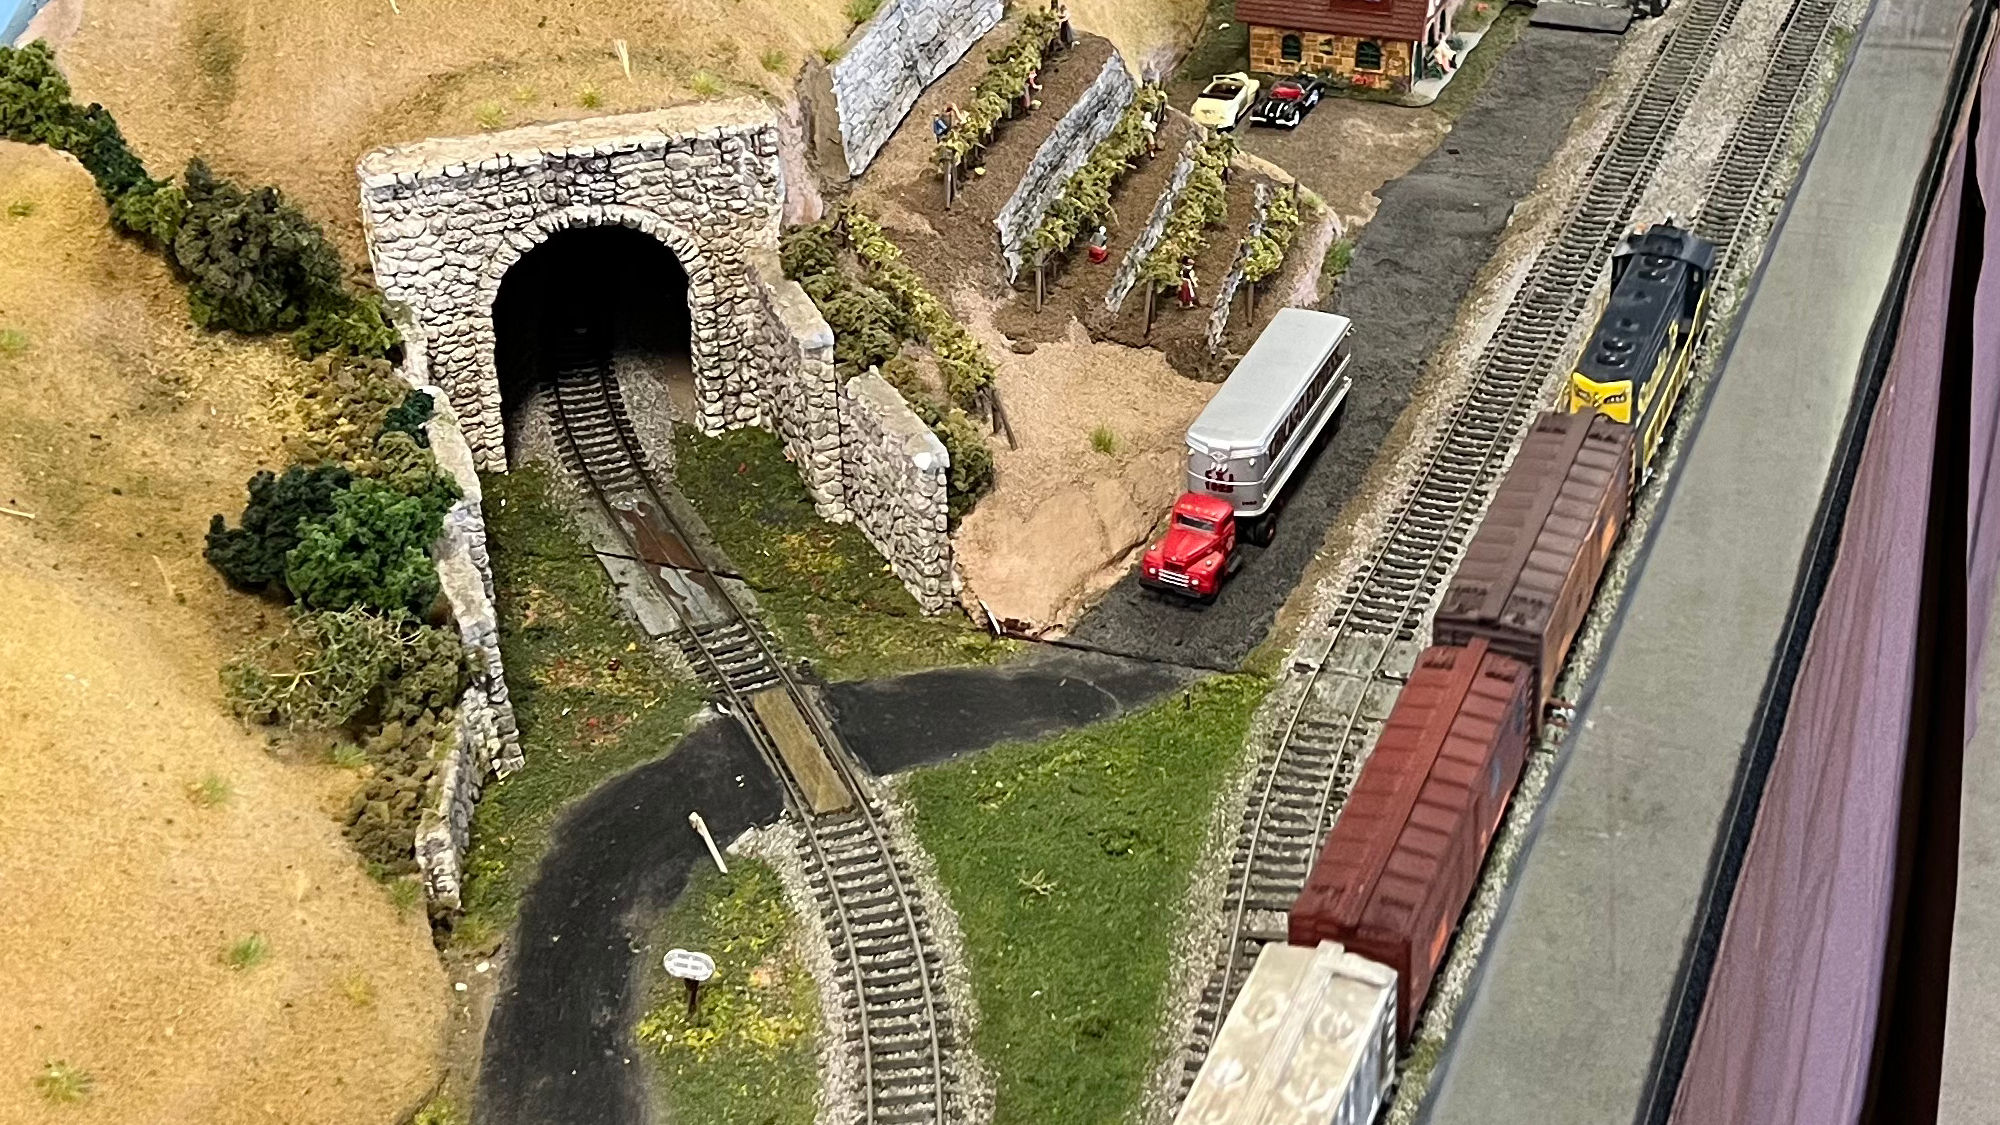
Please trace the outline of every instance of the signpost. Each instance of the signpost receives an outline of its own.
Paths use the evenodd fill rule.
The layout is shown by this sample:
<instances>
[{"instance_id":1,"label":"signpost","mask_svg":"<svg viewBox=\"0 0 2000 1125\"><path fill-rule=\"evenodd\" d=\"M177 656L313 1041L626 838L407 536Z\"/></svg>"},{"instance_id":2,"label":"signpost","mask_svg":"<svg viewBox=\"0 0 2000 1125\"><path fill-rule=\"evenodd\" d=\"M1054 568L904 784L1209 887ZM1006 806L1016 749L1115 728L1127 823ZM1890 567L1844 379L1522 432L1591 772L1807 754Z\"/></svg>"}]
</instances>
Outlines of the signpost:
<instances>
[{"instance_id":1,"label":"signpost","mask_svg":"<svg viewBox=\"0 0 2000 1125\"><path fill-rule=\"evenodd\" d=\"M691 811L688 817L689 823L703 841L720 873L727 876L728 870L721 854L703 819L698 812Z\"/></svg>"},{"instance_id":2,"label":"signpost","mask_svg":"<svg viewBox=\"0 0 2000 1125\"><path fill-rule=\"evenodd\" d=\"M712 958L702 953L679 948L674 948L663 957L663 966L670 975L685 982L688 996L688 1018L691 1024L696 1016L699 985L713 976L715 967Z\"/></svg>"}]
</instances>

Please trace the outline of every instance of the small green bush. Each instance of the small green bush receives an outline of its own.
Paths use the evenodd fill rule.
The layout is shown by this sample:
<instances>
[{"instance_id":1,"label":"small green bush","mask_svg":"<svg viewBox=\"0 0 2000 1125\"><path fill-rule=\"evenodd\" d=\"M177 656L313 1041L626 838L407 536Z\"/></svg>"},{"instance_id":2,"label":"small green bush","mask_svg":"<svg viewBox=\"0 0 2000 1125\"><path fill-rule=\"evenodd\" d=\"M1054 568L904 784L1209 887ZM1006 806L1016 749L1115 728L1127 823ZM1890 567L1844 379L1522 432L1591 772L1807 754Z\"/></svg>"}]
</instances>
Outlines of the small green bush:
<instances>
[{"instance_id":1,"label":"small green bush","mask_svg":"<svg viewBox=\"0 0 2000 1125\"><path fill-rule=\"evenodd\" d=\"M188 211L185 195L173 183L148 183L125 193L111 204L111 222L121 231L141 238L162 252L173 245Z\"/></svg>"},{"instance_id":2,"label":"small green bush","mask_svg":"<svg viewBox=\"0 0 2000 1125\"><path fill-rule=\"evenodd\" d=\"M441 520L459 490L439 474L437 487L427 494L416 495L366 478L335 494L331 514L299 524L298 542L285 557L284 581L294 596L309 608L338 611L359 606L383 611L406 610L424 617L430 613L439 594L438 580L428 551L441 532Z\"/></svg>"},{"instance_id":3,"label":"small green bush","mask_svg":"<svg viewBox=\"0 0 2000 1125\"><path fill-rule=\"evenodd\" d=\"M203 555L233 586L252 591L264 590L284 576L285 557L298 543L301 524L325 519L333 512L333 497L351 483L352 473L337 464L289 468L280 476L267 471L257 473L248 483L249 499L237 528L227 528L224 515L212 517Z\"/></svg>"},{"instance_id":4,"label":"small green bush","mask_svg":"<svg viewBox=\"0 0 2000 1125\"><path fill-rule=\"evenodd\" d=\"M433 720L453 707L466 681L465 657L458 638L449 630L428 626L406 613L375 614L356 609L340 612L294 611L284 632L229 661L221 672L225 691L235 714L249 721L301 730L344 730L363 738L392 723L414 724L428 714Z\"/></svg>"},{"instance_id":5,"label":"small green bush","mask_svg":"<svg viewBox=\"0 0 2000 1125\"><path fill-rule=\"evenodd\" d=\"M250 334L292 330L303 325L311 308L341 299L341 264L316 224L285 202L274 187L247 191L214 175L202 160L191 160L182 179L187 211L174 242L173 258L189 279L189 305L198 325Z\"/></svg>"},{"instance_id":6,"label":"small green bush","mask_svg":"<svg viewBox=\"0 0 2000 1125\"><path fill-rule=\"evenodd\" d=\"M357 294L342 290L322 295L307 307L304 324L292 335L294 346L302 356L311 357L329 353L336 353L367 358L389 357L400 345L399 333L389 321L380 296L372 292Z\"/></svg>"},{"instance_id":7,"label":"small green bush","mask_svg":"<svg viewBox=\"0 0 2000 1125\"><path fill-rule=\"evenodd\" d=\"M46 42L38 40L24 47L16 48L0 46L0 134L13 141L66 148L69 138L67 130L68 114L72 108L70 87L55 65L53 52Z\"/></svg>"},{"instance_id":8,"label":"small green bush","mask_svg":"<svg viewBox=\"0 0 2000 1125\"><path fill-rule=\"evenodd\" d=\"M771 48L762 52L759 57L761 67L768 72L776 74L782 74L789 70L791 62L791 56L784 51L776 48Z\"/></svg>"},{"instance_id":9,"label":"small green bush","mask_svg":"<svg viewBox=\"0 0 2000 1125\"><path fill-rule=\"evenodd\" d=\"M0 355L15 354L26 350L29 345L29 336L21 330L10 328L0 328Z\"/></svg>"},{"instance_id":10,"label":"small green bush","mask_svg":"<svg viewBox=\"0 0 2000 1125\"><path fill-rule=\"evenodd\" d=\"M1090 442L1092 447L1096 452L1108 456L1114 454L1117 448L1117 438L1115 433L1109 426L1100 424L1093 429L1090 435Z\"/></svg>"},{"instance_id":11,"label":"small green bush","mask_svg":"<svg viewBox=\"0 0 2000 1125\"><path fill-rule=\"evenodd\" d=\"M385 436L390 433L405 433L420 447L428 447L429 440L424 427L434 414L435 402L430 393L412 387L407 393L400 404L385 414L382 424L382 429Z\"/></svg>"},{"instance_id":12,"label":"small green bush","mask_svg":"<svg viewBox=\"0 0 2000 1125\"><path fill-rule=\"evenodd\" d=\"M697 95L704 98L719 96L725 92L725 85L720 77L710 71L698 71L690 79L690 89Z\"/></svg>"},{"instance_id":13,"label":"small green bush","mask_svg":"<svg viewBox=\"0 0 2000 1125\"><path fill-rule=\"evenodd\" d=\"M976 505L977 500L992 489L995 479L994 461L990 446L976 424L961 410L953 408L932 426L950 458L950 474L948 484L948 507L950 520L955 524Z\"/></svg>"},{"instance_id":14,"label":"small green bush","mask_svg":"<svg viewBox=\"0 0 2000 1125\"><path fill-rule=\"evenodd\" d=\"M858 25L872 18L880 8L882 0L848 0L843 11L850 23Z\"/></svg>"},{"instance_id":15,"label":"small green bush","mask_svg":"<svg viewBox=\"0 0 2000 1125\"><path fill-rule=\"evenodd\" d=\"M587 84L578 91L578 102L581 107L594 109L601 107L603 103L603 97L601 91L593 84Z\"/></svg>"},{"instance_id":16,"label":"small green bush","mask_svg":"<svg viewBox=\"0 0 2000 1125\"><path fill-rule=\"evenodd\" d=\"M28 199L19 199L9 203L7 207L7 213L10 218L28 218L35 214L37 207L36 201Z\"/></svg>"}]
</instances>

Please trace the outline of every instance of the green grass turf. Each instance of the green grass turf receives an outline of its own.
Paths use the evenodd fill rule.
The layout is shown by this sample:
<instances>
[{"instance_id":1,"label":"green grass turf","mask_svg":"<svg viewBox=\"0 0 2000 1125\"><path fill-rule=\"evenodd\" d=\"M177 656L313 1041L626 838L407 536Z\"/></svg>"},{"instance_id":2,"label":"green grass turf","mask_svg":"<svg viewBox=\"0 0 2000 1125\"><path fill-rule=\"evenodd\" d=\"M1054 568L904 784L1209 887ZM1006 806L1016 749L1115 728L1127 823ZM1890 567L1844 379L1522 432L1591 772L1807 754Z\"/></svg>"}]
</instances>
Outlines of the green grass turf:
<instances>
[{"instance_id":1,"label":"green grass turf","mask_svg":"<svg viewBox=\"0 0 2000 1125\"><path fill-rule=\"evenodd\" d=\"M686 948L710 954L716 964L716 976L701 986L699 1014L688 1021L684 984L665 975L655 958L649 968L648 1013L639 1023L636 1036L647 1049L663 1120L704 1125L812 1125L819 1088L816 1034L821 1025L816 988L794 942L795 924L775 871L754 859L732 859L727 877L704 864L654 931L654 949Z\"/></svg>"},{"instance_id":2,"label":"green grass turf","mask_svg":"<svg viewBox=\"0 0 2000 1125\"><path fill-rule=\"evenodd\" d=\"M511 473L483 478L484 502L498 603L502 655L527 765L512 776L488 786L474 814L463 895L464 913L454 929L452 944L463 949L488 949L512 926L519 903L561 810L605 779L673 749L703 699L699 687L649 649L640 633L620 613L606 577L559 503L551 499L547 469L531 464Z\"/></svg>"},{"instance_id":3,"label":"green grass turf","mask_svg":"<svg viewBox=\"0 0 2000 1125\"><path fill-rule=\"evenodd\" d=\"M975 628L956 610L928 618L856 525L822 521L775 435L747 427L712 439L682 427L675 437L675 477L717 544L754 591L764 619L790 655L809 658L823 677L835 680L863 679L940 666L996 662L1014 654L1020 646Z\"/></svg>"},{"instance_id":4,"label":"green grass turf","mask_svg":"<svg viewBox=\"0 0 2000 1125\"><path fill-rule=\"evenodd\" d=\"M968 760L914 772L904 783L914 825L961 920L980 1020L974 1046L997 1076L995 1125L1109 1125L1129 1119L1151 1068L1173 940L1183 925L1178 913L1200 851L1213 798L1237 762L1250 718L1270 685L1262 676L1237 675L1208 679L1143 711L1037 743L1004 745Z\"/></svg>"}]
</instances>

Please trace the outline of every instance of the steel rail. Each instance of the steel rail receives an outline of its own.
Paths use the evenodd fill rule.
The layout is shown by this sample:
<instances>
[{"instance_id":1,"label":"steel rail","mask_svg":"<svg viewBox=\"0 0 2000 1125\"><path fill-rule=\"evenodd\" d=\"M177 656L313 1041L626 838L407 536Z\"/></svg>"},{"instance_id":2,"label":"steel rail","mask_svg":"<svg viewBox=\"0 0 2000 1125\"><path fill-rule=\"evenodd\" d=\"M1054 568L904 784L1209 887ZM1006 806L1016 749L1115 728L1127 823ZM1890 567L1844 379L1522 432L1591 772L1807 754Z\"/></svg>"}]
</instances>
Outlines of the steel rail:
<instances>
[{"instance_id":1,"label":"steel rail","mask_svg":"<svg viewBox=\"0 0 2000 1125\"><path fill-rule=\"evenodd\" d=\"M1439 590L1568 338L1637 202L1734 21L1743 0L1698 0L1664 40L1622 108L1618 121L1595 156L1556 236L1544 247L1481 356L1479 379L1454 408L1393 518L1337 605L1325 652L1313 663L1273 751L1264 758L1231 865L1227 939L1199 1003L1183 1066L1181 1093L1190 1088L1232 998L1262 943L1245 930L1261 887L1297 894L1346 795L1343 779L1366 758L1364 719L1373 685L1396 677L1384 672L1399 643L1416 644L1422 619ZM1335 722L1321 724L1309 714L1320 679L1344 639L1367 636L1379 643L1371 668L1341 670L1357 684L1354 701ZM1311 793L1312 815L1284 817L1287 792ZM1306 742L1299 735L1309 723L1339 734ZM1275 857L1281 835L1293 844Z\"/></svg>"},{"instance_id":2,"label":"steel rail","mask_svg":"<svg viewBox=\"0 0 2000 1125\"><path fill-rule=\"evenodd\" d=\"M710 673L710 687L741 724L776 775L804 827L801 838L829 939L852 1000L850 1017L858 1034L864 1121L886 1125L945 1124L951 1083L944 1044L950 1024L947 1004L934 974L928 930L868 781L856 767L814 699L797 680L749 614L698 554L653 477L602 356L563 356L553 392L558 441L611 523L620 523L611 493L619 491L647 500L696 562L694 568L678 567L715 596L730 618L719 626L699 627L685 598L649 567L644 568L655 588L683 611L682 648ZM759 688L781 685L807 721L855 801L852 814L816 815L747 697L746 678ZM914 998L894 990L892 981L870 987L868 959L892 961L905 953L916 985ZM889 935L864 935L858 908L887 895L892 900ZM739 629L752 651L752 663L733 661L714 638ZM892 1055L901 1058L894 1070L878 1066ZM914 1023L905 1014L911 998L917 1002ZM918 1035L914 1046L898 1035Z\"/></svg>"}]
</instances>

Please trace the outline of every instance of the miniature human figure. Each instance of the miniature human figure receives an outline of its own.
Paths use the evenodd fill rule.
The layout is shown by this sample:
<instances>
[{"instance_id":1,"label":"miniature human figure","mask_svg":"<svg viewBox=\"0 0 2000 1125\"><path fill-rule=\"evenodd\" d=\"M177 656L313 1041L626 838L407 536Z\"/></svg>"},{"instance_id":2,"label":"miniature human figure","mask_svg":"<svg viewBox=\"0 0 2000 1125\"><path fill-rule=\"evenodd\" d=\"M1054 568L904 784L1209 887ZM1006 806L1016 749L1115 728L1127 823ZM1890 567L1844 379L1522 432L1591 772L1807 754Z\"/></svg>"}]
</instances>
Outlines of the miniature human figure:
<instances>
[{"instance_id":1,"label":"miniature human figure","mask_svg":"<svg viewBox=\"0 0 2000 1125\"><path fill-rule=\"evenodd\" d=\"M1099 224L1091 236L1088 247L1088 258L1091 263L1101 263L1108 259L1108 235L1105 225Z\"/></svg>"},{"instance_id":2,"label":"miniature human figure","mask_svg":"<svg viewBox=\"0 0 2000 1125\"><path fill-rule=\"evenodd\" d=\"M942 141L949 130L950 126L945 112L940 112L934 116L932 126L935 139Z\"/></svg>"},{"instance_id":3,"label":"miniature human figure","mask_svg":"<svg viewBox=\"0 0 2000 1125\"><path fill-rule=\"evenodd\" d=\"M1159 149L1159 115L1155 113L1147 113L1142 118L1142 128L1146 137L1146 150L1149 157L1158 155Z\"/></svg>"},{"instance_id":4,"label":"miniature human figure","mask_svg":"<svg viewBox=\"0 0 2000 1125\"><path fill-rule=\"evenodd\" d=\"M1196 284L1193 259L1189 256L1181 258L1178 286L1178 298L1180 307L1186 309L1195 307L1197 303Z\"/></svg>"},{"instance_id":5,"label":"miniature human figure","mask_svg":"<svg viewBox=\"0 0 2000 1125\"><path fill-rule=\"evenodd\" d=\"M1059 41L1062 48L1066 49L1074 45L1074 34L1066 4L1061 0L1051 0L1051 11L1059 21Z\"/></svg>"},{"instance_id":6,"label":"miniature human figure","mask_svg":"<svg viewBox=\"0 0 2000 1125\"><path fill-rule=\"evenodd\" d=\"M1039 104L1037 97L1041 89L1041 85L1039 81L1039 69L1029 71L1025 88L1022 94L1022 102L1024 110L1031 110Z\"/></svg>"}]
</instances>

